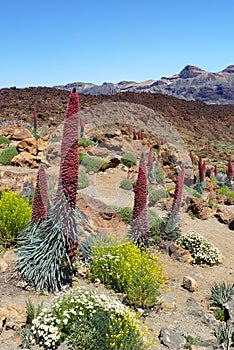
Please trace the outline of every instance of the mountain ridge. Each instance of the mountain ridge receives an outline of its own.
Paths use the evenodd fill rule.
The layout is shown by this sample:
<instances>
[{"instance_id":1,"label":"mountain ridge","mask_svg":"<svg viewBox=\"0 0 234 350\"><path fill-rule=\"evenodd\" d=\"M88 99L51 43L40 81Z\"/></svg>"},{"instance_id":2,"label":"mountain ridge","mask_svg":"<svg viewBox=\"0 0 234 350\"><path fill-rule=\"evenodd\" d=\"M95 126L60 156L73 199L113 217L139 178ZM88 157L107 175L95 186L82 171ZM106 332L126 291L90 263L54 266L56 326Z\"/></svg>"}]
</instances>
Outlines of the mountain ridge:
<instances>
[{"instance_id":1,"label":"mountain ridge","mask_svg":"<svg viewBox=\"0 0 234 350\"><path fill-rule=\"evenodd\" d=\"M76 87L78 93L94 95L114 95L121 92L139 92L158 93L173 96L182 99L194 101L196 100L204 102L208 104L234 104L234 65L230 65L221 71L216 73L208 72L194 65L186 65L181 71L180 73L172 75L171 77L163 77L158 80L147 80L139 83L134 81L121 81L117 83L105 82L101 85L97 85L92 83L77 82L69 83L65 85L60 85L52 86L55 88L65 90L70 90L75 87Z\"/></svg>"}]
</instances>

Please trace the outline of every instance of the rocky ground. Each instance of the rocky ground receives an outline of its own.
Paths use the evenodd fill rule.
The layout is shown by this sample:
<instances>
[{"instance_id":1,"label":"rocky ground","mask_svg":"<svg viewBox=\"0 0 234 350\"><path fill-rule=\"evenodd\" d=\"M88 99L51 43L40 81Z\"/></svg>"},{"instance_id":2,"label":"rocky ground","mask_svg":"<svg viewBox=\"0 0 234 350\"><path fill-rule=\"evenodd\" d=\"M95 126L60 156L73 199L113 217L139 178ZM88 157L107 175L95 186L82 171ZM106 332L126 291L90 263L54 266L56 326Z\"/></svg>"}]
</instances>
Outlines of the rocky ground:
<instances>
[{"instance_id":1,"label":"rocky ground","mask_svg":"<svg viewBox=\"0 0 234 350\"><path fill-rule=\"evenodd\" d=\"M148 314L143 320L149 328L152 335L158 336L162 330L162 340L158 339L158 349L181 349L183 340L182 335L190 335L195 338L199 337L206 342L206 348L211 349L215 348L212 332L215 321L213 314L209 309L209 296L212 283L222 281L234 283L233 251L233 231L228 229L228 222L234 215L234 204L226 206L222 200L219 204L220 209L228 210L222 224L216 216L216 209L207 206L210 188L205 194L202 202L196 203L196 208L203 206L207 209L200 214L200 218L189 215L187 211L190 199L188 194L184 195L183 210L183 215L181 223L182 234L192 230L204 236L220 250L224 257L222 265L211 267L192 265L187 262L179 261L162 249L161 256L168 276L166 289L162 297L160 306ZM89 138L98 136L99 143L95 146L80 150L93 156L104 157L111 163L111 159L117 159L127 151L134 152L139 159L142 152L147 152L150 146L156 145L162 137L167 137L167 144L160 149L160 163L165 175L163 186L167 188L173 185L178 172L178 167L184 166L186 173L186 184L191 185L193 178L193 170L188 153L190 149L181 134L170 122L167 118L141 104L122 102L112 102L87 107L81 111L80 116L86 121L85 132ZM129 172L124 166L110 167L106 172L89 173L89 187L79 192L78 198L78 205L89 217L91 225L96 232L102 230L117 229L121 232L126 232L127 228L116 214L110 210L110 206L131 206L133 202L133 192L126 191L119 188L120 179L130 176L133 180L137 173L137 166ZM0 336L0 350L8 349L13 350L20 349L20 339L17 334L17 329L26 322L25 303L29 298L37 303L49 303L53 295L40 295L21 283L15 271L15 255L11 252L7 252L0 261L0 327L4 328ZM37 169L32 169L28 167L2 166L0 170L0 186L26 192L35 181ZM59 157L59 142L61 135L62 125L56 129L52 126L50 140L44 146L42 160L46 166L46 170L49 176L50 192L55 188L58 173ZM225 165L227 160L233 153L233 144L223 142L221 148L216 144L220 153L212 150L214 140L206 143L211 153L207 156L206 161L212 163L216 155L227 153L220 160L220 164ZM187 290L182 285L184 276L189 276L197 282L198 289L193 292ZM154 208L160 216L164 216L171 203L172 197ZM81 276L74 281L74 285L84 285L88 288L103 290L102 286L88 284ZM143 140L132 140L132 130L144 129L145 136ZM193 148L193 152L199 155L199 150L190 139ZM197 139L202 144L204 134ZM38 149L38 145L33 145L32 149ZM217 197L213 197L214 205ZM165 334L166 330L170 335Z\"/></svg>"}]
</instances>

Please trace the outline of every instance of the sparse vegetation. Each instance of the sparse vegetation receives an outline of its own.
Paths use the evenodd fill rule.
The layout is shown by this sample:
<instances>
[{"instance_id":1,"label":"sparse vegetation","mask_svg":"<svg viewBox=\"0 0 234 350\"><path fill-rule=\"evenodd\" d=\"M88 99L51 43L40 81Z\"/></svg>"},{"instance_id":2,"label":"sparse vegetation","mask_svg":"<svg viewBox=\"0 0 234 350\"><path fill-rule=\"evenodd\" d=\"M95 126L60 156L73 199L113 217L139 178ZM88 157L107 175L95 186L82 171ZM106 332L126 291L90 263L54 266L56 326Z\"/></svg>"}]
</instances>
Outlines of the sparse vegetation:
<instances>
[{"instance_id":1,"label":"sparse vegetation","mask_svg":"<svg viewBox=\"0 0 234 350\"><path fill-rule=\"evenodd\" d=\"M136 165L137 161L137 158L135 154L131 152L126 152L121 159L121 163L128 167L129 168L135 165Z\"/></svg>"},{"instance_id":2,"label":"sparse vegetation","mask_svg":"<svg viewBox=\"0 0 234 350\"><path fill-rule=\"evenodd\" d=\"M13 158L17 155L18 155L18 152L15 146L10 146L4 149L0 152L0 164L5 165L11 165L11 162Z\"/></svg>"},{"instance_id":3,"label":"sparse vegetation","mask_svg":"<svg viewBox=\"0 0 234 350\"><path fill-rule=\"evenodd\" d=\"M126 178L127 179L122 179L120 183L120 186L122 189L129 190L129 191L133 189L132 183L131 183L130 179Z\"/></svg>"}]
</instances>

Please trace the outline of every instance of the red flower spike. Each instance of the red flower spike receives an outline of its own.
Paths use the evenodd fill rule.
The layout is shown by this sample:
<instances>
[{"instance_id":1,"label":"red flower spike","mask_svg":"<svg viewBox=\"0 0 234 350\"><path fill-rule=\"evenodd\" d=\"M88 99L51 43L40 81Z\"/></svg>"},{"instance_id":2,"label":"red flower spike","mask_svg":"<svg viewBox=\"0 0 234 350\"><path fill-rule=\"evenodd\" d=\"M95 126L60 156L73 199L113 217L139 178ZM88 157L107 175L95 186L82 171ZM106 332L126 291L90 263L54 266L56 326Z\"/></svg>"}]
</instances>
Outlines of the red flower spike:
<instances>
[{"instance_id":1,"label":"red flower spike","mask_svg":"<svg viewBox=\"0 0 234 350\"><path fill-rule=\"evenodd\" d=\"M144 157L140 160L138 176L135 189L135 194L133 212L131 227L133 238L136 238L135 241L142 242L146 245L148 244L148 239L149 225L148 221L147 200L147 176L146 163Z\"/></svg>"},{"instance_id":2,"label":"red flower spike","mask_svg":"<svg viewBox=\"0 0 234 350\"><path fill-rule=\"evenodd\" d=\"M172 213L175 214L179 213L180 208L182 200L183 191L184 183L184 178L185 174L184 169L181 169L176 183L174 195L172 207Z\"/></svg>"},{"instance_id":3,"label":"red flower spike","mask_svg":"<svg viewBox=\"0 0 234 350\"><path fill-rule=\"evenodd\" d=\"M38 171L36 185L34 195L32 202L32 221L39 222L46 219L47 210L48 192L48 188L47 179L45 171L43 164L41 164Z\"/></svg>"}]
</instances>

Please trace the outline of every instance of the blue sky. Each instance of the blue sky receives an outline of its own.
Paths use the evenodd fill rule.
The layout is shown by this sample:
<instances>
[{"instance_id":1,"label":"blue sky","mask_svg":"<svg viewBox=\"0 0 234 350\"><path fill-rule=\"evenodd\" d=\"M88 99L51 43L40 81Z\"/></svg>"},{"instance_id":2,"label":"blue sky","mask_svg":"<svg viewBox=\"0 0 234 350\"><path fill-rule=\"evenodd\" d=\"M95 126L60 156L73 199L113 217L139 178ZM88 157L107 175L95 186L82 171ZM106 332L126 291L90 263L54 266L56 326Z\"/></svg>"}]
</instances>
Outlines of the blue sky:
<instances>
[{"instance_id":1,"label":"blue sky","mask_svg":"<svg viewBox=\"0 0 234 350\"><path fill-rule=\"evenodd\" d=\"M39 86L50 86L78 81L89 82L101 84L105 81L116 83L122 80L133 80L138 82L150 79L158 79L163 76L170 76L182 70L185 65L191 64L211 72L217 72L234 63L234 47L233 43L234 25L233 15L234 11L234 0L217 1L203 0L190 1L160 0L107 0L94 1L86 0L55 0L13 0L0 2L0 41L1 45L0 58L0 88L14 86L18 87Z\"/></svg>"}]
</instances>

